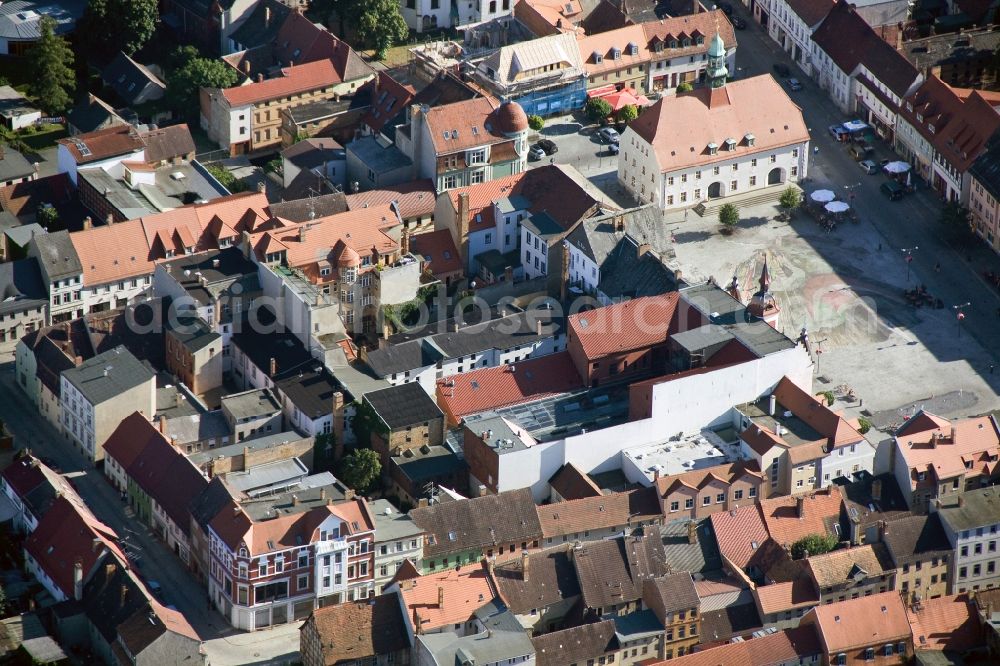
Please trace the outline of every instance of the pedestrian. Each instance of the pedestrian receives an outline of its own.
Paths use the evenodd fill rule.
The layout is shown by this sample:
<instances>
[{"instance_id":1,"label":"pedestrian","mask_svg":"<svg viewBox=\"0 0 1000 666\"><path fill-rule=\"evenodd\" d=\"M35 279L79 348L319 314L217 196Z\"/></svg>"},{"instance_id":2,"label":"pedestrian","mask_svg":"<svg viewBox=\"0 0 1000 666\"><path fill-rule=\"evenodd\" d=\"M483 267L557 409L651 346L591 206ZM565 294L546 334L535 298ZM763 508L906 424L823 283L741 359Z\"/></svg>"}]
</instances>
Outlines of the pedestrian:
<instances>
[{"instance_id":1,"label":"pedestrian","mask_svg":"<svg viewBox=\"0 0 1000 666\"><path fill-rule=\"evenodd\" d=\"M670 237L671 243L676 243L676 237L674 233L675 232L671 232L671 236Z\"/></svg>"}]
</instances>

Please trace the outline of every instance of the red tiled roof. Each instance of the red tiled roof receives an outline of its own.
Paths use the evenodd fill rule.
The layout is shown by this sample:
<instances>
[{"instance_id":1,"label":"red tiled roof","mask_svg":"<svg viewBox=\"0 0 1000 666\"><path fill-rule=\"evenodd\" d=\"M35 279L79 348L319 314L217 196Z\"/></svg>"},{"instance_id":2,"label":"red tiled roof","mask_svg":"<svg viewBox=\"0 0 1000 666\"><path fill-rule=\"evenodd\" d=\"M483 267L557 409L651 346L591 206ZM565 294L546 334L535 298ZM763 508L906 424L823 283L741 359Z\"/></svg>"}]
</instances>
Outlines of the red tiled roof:
<instances>
[{"instance_id":1,"label":"red tiled roof","mask_svg":"<svg viewBox=\"0 0 1000 666\"><path fill-rule=\"evenodd\" d=\"M485 368L453 376L437 381L437 400L442 409L457 421L467 415L511 405L515 405L582 388L584 384L577 371L570 354L564 351L509 365Z\"/></svg>"},{"instance_id":2,"label":"red tiled roof","mask_svg":"<svg viewBox=\"0 0 1000 666\"><path fill-rule=\"evenodd\" d=\"M769 538L766 526L756 503L726 512L718 512L710 516L721 554L740 569L745 569L757 552Z\"/></svg>"},{"instance_id":3,"label":"red tiled roof","mask_svg":"<svg viewBox=\"0 0 1000 666\"><path fill-rule=\"evenodd\" d=\"M975 603L969 599L967 593L930 599L922 600L918 606L910 606L906 610L915 649L928 650L946 650L960 653L985 645L985 640Z\"/></svg>"},{"instance_id":4,"label":"red tiled roof","mask_svg":"<svg viewBox=\"0 0 1000 666\"><path fill-rule=\"evenodd\" d=\"M750 475L759 479L763 476L756 461L751 460L724 464L678 474L660 477L656 482L656 487L661 497L665 497L678 485L683 485L693 489L699 489L714 478L730 484L745 475Z\"/></svg>"},{"instance_id":5,"label":"red tiled roof","mask_svg":"<svg viewBox=\"0 0 1000 666\"><path fill-rule=\"evenodd\" d=\"M676 332L679 295L676 291L666 294L635 299L580 313L569 317L569 334L573 339L578 340L587 359L594 360L613 353L620 353L665 343L672 332Z\"/></svg>"},{"instance_id":6,"label":"red tiled roof","mask_svg":"<svg viewBox=\"0 0 1000 666\"><path fill-rule=\"evenodd\" d=\"M385 124L409 104L416 92L412 86L399 83L388 73L380 70L377 75L376 89L373 93L373 102L363 121L374 133L379 133Z\"/></svg>"},{"instance_id":7,"label":"red tiled roof","mask_svg":"<svg viewBox=\"0 0 1000 666\"><path fill-rule=\"evenodd\" d=\"M140 151L145 148L145 143L135 128L130 125L121 125L58 140L59 144L67 150L77 164L84 164ZM81 144L86 150L86 155L81 149Z\"/></svg>"},{"instance_id":8,"label":"red tiled roof","mask_svg":"<svg viewBox=\"0 0 1000 666\"><path fill-rule=\"evenodd\" d=\"M417 631L429 632L444 626L467 622L478 609L490 602L497 595L483 566L478 563L422 576L400 583L401 594L409 619ZM439 595L443 595L443 605L439 605Z\"/></svg>"},{"instance_id":9,"label":"red tiled roof","mask_svg":"<svg viewBox=\"0 0 1000 666\"><path fill-rule=\"evenodd\" d=\"M63 172L24 183L17 183L0 189L0 208L16 216L32 214L43 203L48 203L57 207L70 201L74 196L74 189L68 175Z\"/></svg>"},{"instance_id":10,"label":"red tiled roof","mask_svg":"<svg viewBox=\"0 0 1000 666\"><path fill-rule=\"evenodd\" d=\"M791 412L827 439L827 443L836 448L861 441L864 437L858 432L842 417L831 409L823 402L794 383L787 377L783 377L772 392L782 407Z\"/></svg>"},{"instance_id":11,"label":"red tiled roof","mask_svg":"<svg viewBox=\"0 0 1000 666\"><path fill-rule=\"evenodd\" d=\"M804 497L779 497L762 500L760 504L760 511L769 534L776 542L784 546L789 545L810 534L829 535L832 524L839 520L842 501L841 491L838 486L831 486L826 489ZM802 513L799 516L798 507L801 501Z\"/></svg>"},{"instance_id":12,"label":"red tiled roof","mask_svg":"<svg viewBox=\"0 0 1000 666\"><path fill-rule=\"evenodd\" d=\"M990 457L1000 452L1000 428L992 417L985 416L951 422L950 426L927 430L896 438L896 450L910 470L911 488L915 488L921 483L934 484L937 480L949 478L962 474L969 476L990 473ZM919 482L919 473L929 471L934 472L923 482ZM954 440L951 436L954 428Z\"/></svg>"},{"instance_id":13,"label":"red tiled roof","mask_svg":"<svg viewBox=\"0 0 1000 666\"><path fill-rule=\"evenodd\" d=\"M755 592L762 613L769 614L778 613L797 608L817 605L820 600L819 594L809 577L801 576L791 581L756 587Z\"/></svg>"},{"instance_id":14,"label":"red tiled roof","mask_svg":"<svg viewBox=\"0 0 1000 666\"><path fill-rule=\"evenodd\" d=\"M461 260L450 231L445 229L418 234L411 237L410 242L411 252L423 257L425 261L425 269L430 271L434 276L441 276L459 273L463 270Z\"/></svg>"},{"instance_id":15,"label":"red tiled roof","mask_svg":"<svg viewBox=\"0 0 1000 666\"><path fill-rule=\"evenodd\" d=\"M113 530L99 521L85 508L77 506L64 497L59 497L41 519L36 528L27 538L24 545L26 551L39 565L54 583L67 597L72 598L74 593L74 562L81 562L85 580L100 559L104 549L114 552L123 561L123 556L114 544L118 537ZM94 540L100 540L100 547L94 548Z\"/></svg>"},{"instance_id":16,"label":"red tiled roof","mask_svg":"<svg viewBox=\"0 0 1000 666\"><path fill-rule=\"evenodd\" d=\"M231 106L249 105L291 95L327 87L342 82L332 60L325 59L282 68L282 76L221 90L222 94Z\"/></svg>"},{"instance_id":17,"label":"red tiled roof","mask_svg":"<svg viewBox=\"0 0 1000 666\"><path fill-rule=\"evenodd\" d=\"M814 627L799 627L739 642L729 643L692 652L666 661L653 661L643 662L647 666L758 666L785 663L804 663L812 657L820 654L820 646Z\"/></svg>"},{"instance_id":18,"label":"red tiled roof","mask_svg":"<svg viewBox=\"0 0 1000 666\"><path fill-rule=\"evenodd\" d=\"M362 208L383 205L395 202L399 208L400 216L404 219L418 216L433 215L436 201L436 197L433 182L429 179L421 179L397 185L390 186L380 189L349 194L345 197L348 208L352 210Z\"/></svg>"},{"instance_id":19,"label":"red tiled roof","mask_svg":"<svg viewBox=\"0 0 1000 666\"><path fill-rule=\"evenodd\" d=\"M430 108L425 114L425 123L437 156L466 150L474 147L512 140L501 135L491 122L493 113L499 105L496 99L491 97L480 97Z\"/></svg>"},{"instance_id":20,"label":"red tiled roof","mask_svg":"<svg viewBox=\"0 0 1000 666\"><path fill-rule=\"evenodd\" d=\"M910 640L910 629L903 603L897 592L886 592L816 607L804 617L802 623L815 624L827 654L834 654L856 648Z\"/></svg>"},{"instance_id":21,"label":"red tiled roof","mask_svg":"<svg viewBox=\"0 0 1000 666\"><path fill-rule=\"evenodd\" d=\"M655 493L651 488L640 488L629 492L607 494L596 497L573 499L537 507L538 516L544 539L583 532L587 530L596 530L635 525L662 517Z\"/></svg>"},{"instance_id":22,"label":"red tiled roof","mask_svg":"<svg viewBox=\"0 0 1000 666\"><path fill-rule=\"evenodd\" d=\"M921 410L906 421L894 433L897 438L907 436L924 431L949 428L951 422L947 419L938 416L924 410Z\"/></svg>"}]
</instances>

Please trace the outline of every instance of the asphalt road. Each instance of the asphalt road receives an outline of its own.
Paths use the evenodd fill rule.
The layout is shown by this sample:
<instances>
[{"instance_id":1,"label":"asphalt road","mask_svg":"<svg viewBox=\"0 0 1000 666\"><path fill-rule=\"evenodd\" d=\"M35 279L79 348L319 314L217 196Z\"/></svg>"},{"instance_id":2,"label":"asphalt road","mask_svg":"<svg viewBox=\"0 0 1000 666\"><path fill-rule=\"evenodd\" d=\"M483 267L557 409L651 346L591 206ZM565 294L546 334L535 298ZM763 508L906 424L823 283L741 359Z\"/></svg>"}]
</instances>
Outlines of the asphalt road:
<instances>
[{"instance_id":1,"label":"asphalt road","mask_svg":"<svg viewBox=\"0 0 1000 666\"><path fill-rule=\"evenodd\" d=\"M830 186L845 200L853 193L855 207L862 219L872 224L883 238L883 252L902 252L903 248L916 248L910 267L912 285L923 284L949 307L969 303L964 309L963 334L969 334L996 358L1000 358L1000 336L995 334L1000 318L1000 291L985 282L981 272L988 270L1000 273L1000 258L981 243L974 243L969 247L955 247L950 242L950 235L939 220L942 203L932 190L920 190L892 203L881 195L878 188L885 178L881 175L867 176L847 152L845 147L834 140L826 128L852 119L839 111L824 91L802 73L753 20L746 9L737 3L735 11L747 20L748 29L737 32L736 74L738 78L773 72L773 62L783 62L791 68L793 76L803 83L803 90L789 93L801 107L815 147L820 150L811 156L810 173L811 181L803 185L806 191ZM876 148L876 157L897 159L890 144L881 141Z\"/></svg>"},{"instance_id":2,"label":"asphalt road","mask_svg":"<svg viewBox=\"0 0 1000 666\"><path fill-rule=\"evenodd\" d=\"M15 385L14 364L8 363L0 367L0 417L13 434L18 447L28 446L37 455L52 458L72 483L94 514L103 522L115 530L136 562L140 579L158 581L163 590L166 604L172 605L182 612L206 645L211 664L217 666L225 664L286 663L297 658L298 642L298 623L251 634L236 631L229 626L221 615L208 607L207 591L188 571L184 564L138 520L134 519L126 505L100 472L88 466L85 461L37 411L25 394Z\"/></svg>"}]
</instances>

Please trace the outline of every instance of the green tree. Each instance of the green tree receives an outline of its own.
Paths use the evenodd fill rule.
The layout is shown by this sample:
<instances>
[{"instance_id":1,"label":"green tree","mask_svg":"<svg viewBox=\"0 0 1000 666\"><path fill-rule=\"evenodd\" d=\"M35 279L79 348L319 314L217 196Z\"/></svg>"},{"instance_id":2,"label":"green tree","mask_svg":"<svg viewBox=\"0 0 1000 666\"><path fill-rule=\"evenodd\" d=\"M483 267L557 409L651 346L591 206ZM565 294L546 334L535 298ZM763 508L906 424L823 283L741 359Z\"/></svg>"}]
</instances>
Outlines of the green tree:
<instances>
[{"instance_id":1,"label":"green tree","mask_svg":"<svg viewBox=\"0 0 1000 666\"><path fill-rule=\"evenodd\" d=\"M218 180L229 192L234 194L248 190L246 183L237 177L223 166L219 164L213 164L206 167L210 174Z\"/></svg>"},{"instance_id":2,"label":"green tree","mask_svg":"<svg viewBox=\"0 0 1000 666\"><path fill-rule=\"evenodd\" d=\"M90 0L80 22L79 34L82 46L87 53L100 59L105 59L113 55L119 49L130 56L143 47L154 36L159 18L158 5L157 0Z\"/></svg>"},{"instance_id":3,"label":"green tree","mask_svg":"<svg viewBox=\"0 0 1000 666\"><path fill-rule=\"evenodd\" d=\"M793 186L788 186L782 193L779 200L779 205L787 210L791 210L797 208L801 203L801 194L799 190Z\"/></svg>"},{"instance_id":4,"label":"green tree","mask_svg":"<svg viewBox=\"0 0 1000 666\"><path fill-rule=\"evenodd\" d=\"M66 40L60 36L55 35L56 22L50 17L44 16L41 21L40 40L29 50L28 57L33 73L33 80L31 90L37 102L48 112L53 115L63 112L71 105L76 83L74 68L74 54Z\"/></svg>"},{"instance_id":5,"label":"green tree","mask_svg":"<svg viewBox=\"0 0 1000 666\"><path fill-rule=\"evenodd\" d=\"M792 558L797 559L818 555L832 551L837 545L837 537L831 534L810 534L793 543L791 550Z\"/></svg>"},{"instance_id":6,"label":"green tree","mask_svg":"<svg viewBox=\"0 0 1000 666\"><path fill-rule=\"evenodd\" d=\"M726 230L732 231L735 228L739 221L739 212L736 206L730 203L725 203L719 210L719 220Z\"/></svg>"},{"instance_id":7,"label":"green tree","mask_svg":"<svg viewBox=\"0 0 1000 666\"><path fill-rule=\"evenodd\" d=\"M53 230L54 225L59 221L59 215L57 209L53 206L50 205L46 206L43 205L38 208L36 212L36 222L48 230Z\"/></svg>"},{"instance_id":8,"label":"green tree","mask_svg":"<svg viewBox=\"0 0 1000 666\"><path fill-rule=\"evenodd\" d=\"M835 394L831 391L826 391L822 393L822 395L826 402L827 406L832 406L836 399Z\"/></svg>"},{"instance_id":9,"label":"green tree","mask_svg":"<svg viewBox=\"0 0 1000 666\"><path fill-rule=\"evenodd\" d=\"M611 106L606 100L596 97L588 100L585 106L585 113L590 120L594 122L600 122L604 120L612 114L613 110Z\"/></svg>"},{"instance_id":10,"label":"green tree","mask_svg":"<svg viewBox=\"0 0 1000 666\"><path fill-rule=\"evenodd\" d=\"M405 41L409 35L409 30L400 12L399 3L395 0L364 0L358 8L358 13L352 22L357 32L358 38L375 49L376 56L379 60L384 59L389 48L395 44Z\"/></svg>"},{"instance_id":11,"label":"green tree","mask_svg":"<svg viewBox=\"0 0 1000 666\"><path fill-rule=\"evenodd\" d=\"M693 90L692 84L686 82L682 82L677 86L676 91L678 93L689 92Z\"/></svg>"},{"instance_id":12,"label":"green tree","mask_svg":"<svg viewBox=\"0 0 1000 666\"><path fill-rule=\"evenodd\" d=\"M528 122L529 126L532 130L537 131L541 130L544 126L544 118L538 115L532 115L528 116Z\"/></svg>"},{"instance_id":13,"label":"green tree","mask_svg":"<svg viewBox=\"0 0 1000 666\"><path fill-rule=\"evenodd\" d=\"M956 201L952 201L945 204L940 215L940 220L949 227L957 230L969 228L969 210Z\"/></svg>"},{"instance_id":14,"label":"green tree","mask_svg":"<svg viewBox=\"0 0 1000 666\"><path fill-rule=\"evenodd\" d=\"M339 479L359 493L363 494L371 490L378 481L381 473L381 464L378 454L370 449L357 449L343 457L339 465Z\"/></svg>"},{"instance_id":15,"label":"green tree","mask_svg":"<svg viewBox=\"0 0 1000 666\"><path fill-rule=\"evenodd\" d=\"M199 109L199 88L226 88L234 86L239 80L238 73L222 61L199 57L197 51L191 47L176 50L173 56L175 67L167 76L167 99L174 109L189 116L196 116Z\"/></svg>"},{"instance_id":16,"label":"green tree","mask_svg":"<svg viewBox=\"0 0 1000 666\"><path fill-rule=\"evenodd\" d=\"M619 110L616 115L616 118L619 123L627 123L638 117L639 113L638 107L634 105L626 105Z\"/></svg>"},{"instance_id":17,"label":"green tree","mask_svg":"<svg viewBox=\"0 0 1000 666\"><path fill-rule=\"evenodd\" d=\"M861 415L858 419L858 429L861 434L865 434L870 431L873 426L872 422L867 418Z\"/></svg>"}]
</instances>

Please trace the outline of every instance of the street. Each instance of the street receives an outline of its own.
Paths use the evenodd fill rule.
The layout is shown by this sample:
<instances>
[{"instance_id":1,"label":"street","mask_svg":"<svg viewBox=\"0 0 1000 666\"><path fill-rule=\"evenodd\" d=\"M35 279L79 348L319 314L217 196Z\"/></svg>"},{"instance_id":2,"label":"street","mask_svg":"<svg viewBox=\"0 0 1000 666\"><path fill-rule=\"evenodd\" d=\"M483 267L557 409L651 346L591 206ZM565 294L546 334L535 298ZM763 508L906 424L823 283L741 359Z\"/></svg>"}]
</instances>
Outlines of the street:
<instances>
[{"instance_id":1,"label":"street","mask_svg":"<svg viewBox=\"0 0 1000 666\"><path fill-rule=\"evenodd\" d=\"M282 664L297 661L299 644L298 623L248 634L231 628L219 613L208 608L207 592L174 554L143 525L131 517L131 512L99 471L87 466L82 456L64 441L63 437L40 415L21 390L16 386L13 362L0 366L0 393L6 398L0 402L0 417L13 434L18 447L29 447L35 455L52 458L75 487L97 518L116 531L130 555L136 557L139 577L145 580L156 580L162 587L166 604L176 607L187 619L204 642L211 666L225 666L241 664Z\"/></svg>"}]
</instances>

